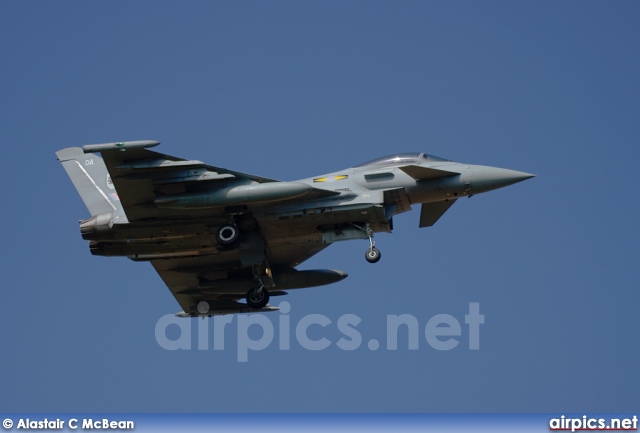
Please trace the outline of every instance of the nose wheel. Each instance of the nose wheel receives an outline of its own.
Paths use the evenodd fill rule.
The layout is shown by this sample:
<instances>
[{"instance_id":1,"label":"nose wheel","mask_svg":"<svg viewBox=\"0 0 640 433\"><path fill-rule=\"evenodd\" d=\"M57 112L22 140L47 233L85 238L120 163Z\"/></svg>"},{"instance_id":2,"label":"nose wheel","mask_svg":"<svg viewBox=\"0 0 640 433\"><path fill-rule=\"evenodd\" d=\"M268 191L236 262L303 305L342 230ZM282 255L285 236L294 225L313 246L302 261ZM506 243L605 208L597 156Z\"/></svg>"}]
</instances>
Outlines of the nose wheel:
<instances>
[{"instance_id":1,"label":"nose wheel","mask_svg":"<svg viewBox=\"0 0 640 433\"><path fill-rule=\"evenodd\" d=\"M365 255L365 259L370 263L375 263L379 261L381 257L381 254L379 250L372 246L371 248L366 251Z\"/></svg>"}]
</instances>

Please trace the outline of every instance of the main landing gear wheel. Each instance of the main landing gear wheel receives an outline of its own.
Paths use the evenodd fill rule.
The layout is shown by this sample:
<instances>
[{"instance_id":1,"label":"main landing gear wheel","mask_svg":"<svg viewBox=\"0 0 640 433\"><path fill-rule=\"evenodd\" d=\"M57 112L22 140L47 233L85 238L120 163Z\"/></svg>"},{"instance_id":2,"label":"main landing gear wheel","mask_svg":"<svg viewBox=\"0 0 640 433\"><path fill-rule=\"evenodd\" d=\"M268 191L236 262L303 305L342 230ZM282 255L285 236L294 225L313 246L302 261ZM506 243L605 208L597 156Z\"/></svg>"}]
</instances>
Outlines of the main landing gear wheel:
<instances>
[{"instance_id":1,"label":"main landing gear wheel","mask_svg":"<svg viewBox=\"0 0 640 433\"><path fill-rule=\"evenodd\" d=\"M269 295L266 289L262 286L257 288L252 289L248 292L246 297L247 303L251 308L256 309L260 309L264 307L268 304L269 299Z\"/></svg>"},{"instance_id":2,"label":"main landing gear wheel","mask_svg":"<svg viewBox=\"0 0 640 433\"><path fill-rule=\"evenodd\" d=\"M238 240L240 232L237 226L233 224L226 224L221 226L217 233L216 238L217 242L222 245L232 245Z\"/></svg>"},{"instance_id":3,"label":"main landing gear wheel","mask_svg":"<svg viewBox=\"0 0 640 433\"><path fill-rule=\"evenodd\" d=\"M381 254L379 250L374 247L372 247L366 251L365 256L366 260L370 263L375 263L379 261L381 257Z\"/></svg>"}]
</instances>

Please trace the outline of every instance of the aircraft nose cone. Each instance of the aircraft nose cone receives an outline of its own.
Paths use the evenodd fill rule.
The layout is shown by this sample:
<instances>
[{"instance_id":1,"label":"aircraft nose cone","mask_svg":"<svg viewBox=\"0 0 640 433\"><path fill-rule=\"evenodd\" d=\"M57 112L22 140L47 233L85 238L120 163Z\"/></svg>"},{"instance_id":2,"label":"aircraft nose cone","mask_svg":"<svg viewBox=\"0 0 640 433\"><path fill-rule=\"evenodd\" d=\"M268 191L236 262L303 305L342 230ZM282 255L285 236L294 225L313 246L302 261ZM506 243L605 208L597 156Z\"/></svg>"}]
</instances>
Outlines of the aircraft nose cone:
<instances>
[{"instance_id":1,"label":"aircraft nose cone","mask_svg":"<svg viewBox=\"0 0 640 433\"><path fill-rule=\"evenodd\" d=\"M471 189L474 194L490 191L507 186L535 177L535 175L524 172L487 166L472 166Z\"/></svg>"}]
</instances>

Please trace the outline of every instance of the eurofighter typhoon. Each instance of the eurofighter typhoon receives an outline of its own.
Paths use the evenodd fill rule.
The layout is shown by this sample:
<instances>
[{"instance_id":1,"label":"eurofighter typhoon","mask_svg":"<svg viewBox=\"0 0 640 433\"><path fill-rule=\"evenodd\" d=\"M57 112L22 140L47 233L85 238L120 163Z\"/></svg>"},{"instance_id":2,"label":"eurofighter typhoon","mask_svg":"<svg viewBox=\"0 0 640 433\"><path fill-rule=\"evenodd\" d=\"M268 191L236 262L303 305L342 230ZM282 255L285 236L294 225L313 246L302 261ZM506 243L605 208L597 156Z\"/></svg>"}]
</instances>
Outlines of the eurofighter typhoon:
<instances>
[{"instance_id":1,"label":"eurofighter typhoon","mask_svg":"<svg viewBox=\"0 0 640 433\"><path fill-rule=\"evenodd\" d=\"M277 310L268 304L270 296L286 295L285 290L305 288L335 283L347 277L347 273L337 270L296 270L297 266L334 242L358 239L369 240L364 259L371 263L379 262L381 255L374 242L374 233L393 231L393 216L411 210L412 205L421 205L419 227L430 227L460 198L494 190L531 178L533 174L493 167L458 163L423 153L401 153L380 158L336 172L290 182L285 182L209 165L197 160L186 160L147 149L159 145L158 141L131 141L64 148L56 154L92 216L80 222L81 236L88 241L91 254L102 256L125 256L132 260L150 262L169 288L183 310L177 316L190 317Z\"/></svg>"}]
</instances>

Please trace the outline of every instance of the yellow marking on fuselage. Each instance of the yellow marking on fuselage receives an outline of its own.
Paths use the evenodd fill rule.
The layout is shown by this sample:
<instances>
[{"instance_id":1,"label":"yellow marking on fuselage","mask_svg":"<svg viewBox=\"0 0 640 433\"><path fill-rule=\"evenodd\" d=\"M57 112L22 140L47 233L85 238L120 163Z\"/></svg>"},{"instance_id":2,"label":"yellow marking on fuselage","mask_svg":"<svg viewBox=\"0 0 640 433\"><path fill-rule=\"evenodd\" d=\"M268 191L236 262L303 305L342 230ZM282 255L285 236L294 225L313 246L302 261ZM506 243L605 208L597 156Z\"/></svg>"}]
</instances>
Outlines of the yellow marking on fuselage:
<instances>
[{"instance_id":1,"label":"yellow marking on fuselage","mask_svg":"<svg viewBox=\"0 0 640 433\"><path fill-rule=\"evenodd\" d=\"M348 175L336 175L338 176L323 177L314 179L313 182L331 182L336 181L343 180L348 178Z\"/></svg>"}]
</instances>

